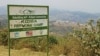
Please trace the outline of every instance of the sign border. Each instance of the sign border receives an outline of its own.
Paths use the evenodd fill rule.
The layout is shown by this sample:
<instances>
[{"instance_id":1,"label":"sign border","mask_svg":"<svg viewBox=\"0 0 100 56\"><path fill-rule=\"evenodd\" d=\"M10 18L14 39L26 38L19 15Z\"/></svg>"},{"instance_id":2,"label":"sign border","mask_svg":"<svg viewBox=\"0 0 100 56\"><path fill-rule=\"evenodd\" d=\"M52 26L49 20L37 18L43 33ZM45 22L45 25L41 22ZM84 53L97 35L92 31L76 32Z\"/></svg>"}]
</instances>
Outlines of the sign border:
<instances>
[{"instance_id":1,"label":"sign border","mask_svg":"<svg viewBox=\"0 0 100 56\"><path fill-rule=\"evenodd\" d=\"M46 7L47 9L47 20L48 18L47 27L47 35L44 36L47 36L47 56L49 56L49 6L41 5L18 5L10 4L8 5L7 6L7 12L8 16L7 14L8 20L8 49L9 47L8 53L9 55L7 56L11 56L10 51L10 38L11 40L10 35L10 29L9 22L10 24L9 19L10 18L9 15L10 17L9 12L9 8L10 6L14 6L23 7L21 6L28 7ZM17 39L23 39L21 38L16 38ZM33 37L34 37L34 36L33 35ZM37 35L37 37L38 37L38 36ZM15 39L15 38L14 38L14 39Z\"/></svg>"}]
</instances>

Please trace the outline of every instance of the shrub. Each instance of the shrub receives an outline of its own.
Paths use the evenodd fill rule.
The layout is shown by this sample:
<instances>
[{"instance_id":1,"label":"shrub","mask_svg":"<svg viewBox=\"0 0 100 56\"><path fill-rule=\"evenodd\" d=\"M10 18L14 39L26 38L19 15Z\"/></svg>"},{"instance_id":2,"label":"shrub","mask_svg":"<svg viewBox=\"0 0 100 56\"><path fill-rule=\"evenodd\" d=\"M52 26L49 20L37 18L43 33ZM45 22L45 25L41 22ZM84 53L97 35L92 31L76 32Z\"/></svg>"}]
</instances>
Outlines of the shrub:
<instances>
[{"instance_id":1,"label":"shrub","mask_svg":"<svg viewBox=\"0 0 100 56\"><path fill-rule=\"evenodd\" d=\"M1 30L0 31L0 44L2 45L6 45L4 46L8 45L8 33L7 29L3 29Z\"/></svg>"}]
</instances>

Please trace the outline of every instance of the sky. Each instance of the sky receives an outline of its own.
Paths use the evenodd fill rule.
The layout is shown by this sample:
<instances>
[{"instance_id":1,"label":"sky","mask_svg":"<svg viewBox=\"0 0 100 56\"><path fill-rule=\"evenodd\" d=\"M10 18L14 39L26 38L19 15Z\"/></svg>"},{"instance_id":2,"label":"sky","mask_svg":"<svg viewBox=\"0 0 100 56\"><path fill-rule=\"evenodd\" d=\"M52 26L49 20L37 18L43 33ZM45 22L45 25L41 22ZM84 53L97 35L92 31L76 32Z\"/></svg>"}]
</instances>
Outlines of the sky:
<instances>
[{"instance_id":1,"label":"sky","mask_svg":"<svg viewBox=\"0 0 100 56\"><path fill-rule=\"evenodd\" d=\"M79 11L93 13L100 13L100 0L0 0L0 5L1 3L0 7L5 7L9 4L13 4L17 5L15 4L20 5L45 5L49 6L50 9L65 10L68 11L66 10L71 11Z\"/></svg>"}]
</instances>

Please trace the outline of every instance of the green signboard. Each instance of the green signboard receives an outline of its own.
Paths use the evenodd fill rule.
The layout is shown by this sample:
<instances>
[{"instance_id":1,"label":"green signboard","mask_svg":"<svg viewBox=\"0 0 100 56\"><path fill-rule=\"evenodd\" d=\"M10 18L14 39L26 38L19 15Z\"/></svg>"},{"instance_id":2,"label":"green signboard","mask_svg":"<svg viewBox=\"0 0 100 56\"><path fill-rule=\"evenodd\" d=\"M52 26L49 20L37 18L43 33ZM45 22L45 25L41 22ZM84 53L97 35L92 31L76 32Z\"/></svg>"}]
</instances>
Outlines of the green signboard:
<instances>
[{"instance_id":1,"label":"green signboard","mask_svg":"<svg viewBox=\"0 0 100 56\"><path fill-rule=\"evenodd\" d=\"M47 46L48 48L48 42L49 28L49 7L47 6L39 6L25 5L8 5L8 21L9 35L8 44L9 42L9 56L10 56L10 39L23 38L29 38L34 37L32 38L37 37L47 36ZM48 50L50 49L47 48L47 56L48 56Z\"/></svg>"},{"instance_id":2,"label":"green signboard","mask_svg":"<svg viewBox=\"0 0 100 56\"><path fill-rule=\"evenodd\" d=\"M9 23L7 24L9 24L10 38L16 38L31 37L44 36L48 35L48 17L49 19L48 12L48 6L32 6L18 5L8 5L8 17Z\"/></svg>"}]
</instances>

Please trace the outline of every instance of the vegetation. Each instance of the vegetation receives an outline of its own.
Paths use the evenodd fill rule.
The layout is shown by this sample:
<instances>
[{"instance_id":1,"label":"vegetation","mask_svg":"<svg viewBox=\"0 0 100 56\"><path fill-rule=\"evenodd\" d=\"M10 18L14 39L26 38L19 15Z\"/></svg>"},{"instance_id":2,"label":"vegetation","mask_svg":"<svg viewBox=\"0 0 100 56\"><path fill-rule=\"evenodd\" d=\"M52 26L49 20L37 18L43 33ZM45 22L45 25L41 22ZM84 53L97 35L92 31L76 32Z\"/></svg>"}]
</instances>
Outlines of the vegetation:
<instances>
[{"instance_id":1,"label":"vegetation","mask_svg":"<svg viewBox=\"0 0 100 56\"><path fill-rule=\"evenodd\" d=\"M50 34L49 38L47 39L48 38L46 37L31 38L17 39L11 39L10 43L11 45L11 49L20 50L24 48L27 48L31 50L29 51L40 52L46 52L47 50L47 40L48 40L49 45L49 49L50 55L59 56L59 55L72 56L100 56L100 18L95 25L94 22L94 20L89 20L87 24L86 23L84 27L79 26L81 25L79 23L78 26L80 28L76 29L77 28L73 29L73 31L68 33L64 36L55 34ZM0 45L2 45L7 46L8 44L7 45L8 39L8 30L6 29L1 29L0 32Z\"/></svg>"}]
</instances>

